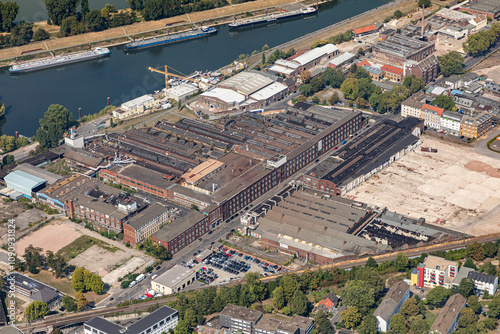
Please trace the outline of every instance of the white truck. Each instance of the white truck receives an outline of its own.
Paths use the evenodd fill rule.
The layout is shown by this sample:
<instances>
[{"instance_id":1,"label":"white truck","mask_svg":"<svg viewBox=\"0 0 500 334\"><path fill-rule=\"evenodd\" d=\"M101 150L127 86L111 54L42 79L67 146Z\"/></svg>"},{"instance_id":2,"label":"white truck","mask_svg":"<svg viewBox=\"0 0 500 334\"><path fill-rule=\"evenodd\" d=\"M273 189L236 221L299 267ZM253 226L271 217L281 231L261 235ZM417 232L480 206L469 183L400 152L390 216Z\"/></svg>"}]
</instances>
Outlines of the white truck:
<instances>
[{"instance_id":1,"label":"white truck","mask_svg":"<svg viewBox=\"0 0 500 334\"><path fill-rule=\"evenodd\" d=\"M145 279L146 276L143 274L141 274L134 280L138 283Z\"/></svg>"}]
</instances>

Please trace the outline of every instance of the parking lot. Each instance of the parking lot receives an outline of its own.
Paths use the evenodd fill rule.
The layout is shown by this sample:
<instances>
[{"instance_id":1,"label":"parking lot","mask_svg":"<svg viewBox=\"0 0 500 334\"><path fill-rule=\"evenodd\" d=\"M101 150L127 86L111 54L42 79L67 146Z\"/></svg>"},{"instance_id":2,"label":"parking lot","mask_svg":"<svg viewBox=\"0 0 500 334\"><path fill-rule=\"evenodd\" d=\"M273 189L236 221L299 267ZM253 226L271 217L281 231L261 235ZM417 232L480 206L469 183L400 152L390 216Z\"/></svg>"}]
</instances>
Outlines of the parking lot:
<instances>
[{"instance_id":1,"label":"parking lot","mask_svg":"<svg viewBox=\"0 0 500 334\"><path fill-rule=\"evenodd\" d=\"M281 272L281 268L279 266L242 253L240 252L222 247L204 259L202 264L194 267L197 272L197 279L206 284L213 284L217 285L221 284L225 284L237 279L243 278L247 272L257 272L263 276L272 275ZM192 261L185 264L188 267L193 265Z\"/></svg>"}]
</instances>

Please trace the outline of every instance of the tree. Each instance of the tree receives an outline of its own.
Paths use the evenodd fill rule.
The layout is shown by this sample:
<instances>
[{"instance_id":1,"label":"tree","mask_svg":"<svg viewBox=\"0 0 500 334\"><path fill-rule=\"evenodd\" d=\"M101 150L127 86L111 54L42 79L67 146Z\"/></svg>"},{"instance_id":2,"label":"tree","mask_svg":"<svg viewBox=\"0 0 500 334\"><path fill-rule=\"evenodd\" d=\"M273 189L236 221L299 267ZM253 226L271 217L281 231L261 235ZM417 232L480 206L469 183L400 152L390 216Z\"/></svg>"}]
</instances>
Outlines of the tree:
<instances>
[{"instance_id":1,"label":"tree","mask_svg":"<svg viewBox=\"0 0 500 334\"><path fill-rule=\"evenodd\" d=\"M263 65L266 64L266 60L265 53L262 53L262 60L261 61Z\"/></svg>"},{"instance_id":2,"label":"tree","mask_svg":"<svg viewBox=\"0 0 500 334\"><path fill-rule=\"evenodd\" d=\"M282 287L277 287L273 292L273 306L277 309L279 310L283 308L286 304L284 292Z\"/></svg>"},{"instance_id":3,"label":"tree","mask_svg":"<svg viewBox=\"0 0 500 334\"><path fill-rule=\"evenodd\" d=\"M358 326L361 321L362 317L361 314L356 306L351 306L341 313L341 318L343 322L345 327L349 329Z\"/></svg>"},{"instance_id":4,"label":"tree","mask_svg":"<svg viewBox=\"0 0 500 334\"><path fill-rule=\"evenodd\" d=\"M43 266L45 262L42 253L41 255L42 249L38 247L34 247L34 246L30 244L29 246L25 248L25 252L23 256L27 265L32 266L36 269Z\"/></svg>"},{"instance_id":5,"label":"tree","mask_svg":"<svg viewBox=\"0 0 500 334\"><path fill-rule=\"evenodd\" d=\"M358 79L350 78L344 81L341 86L340 89L346 99L350 100L354 100L358 97L358 93L357 80Z\"/></svg>"},{"instance_id":6,"label":"tree","mask_svg":"<svg viewBox=\"0 0 500 334\"><path fill-rule=\"evenodd\" d=\"M189 326L188 322L184 320L180 320L177 325L174 332L176 334L189 334L190 332Z\"/></svg>"},{"instance_id":7,"label":"tree","mask_svg":"<svg viewBox=\"0 0 500 334\"><path fill-rule=\"evenodd\" d=\"M394 264L397 270L401 272L403 272L407 270L409 264L409 260L407 255L405 253L399 252L401 253L398 253L394 261Z\"/></svg>"},{"instance_id":8,"label":"tree","mask_svg":"<svg viewBox=\"0 0 500 334\"><path fill-rule=\"evenodd\" d=\"M62 298L62 305L66 311L67 310L69 312L73 312L77 310L77 306L74 299L70 296L66 295Z\"/></svg>"},{"instance_id":9,"label":"tree","mask_svg":"<svg viewBox=\"0 0 500 334\"><path fill-rule=\"evenodd\" d=\"M472 295L467 298L467 305L470 309L474 311L475 314L479 314L481 312L482 306L477 296L476 295Z\"/></svg>"},{"instance_id":10,"label":"tree","mask_svg":"<svg viewBox=\"0 0 500 334\"><path fill-rule=\"evenodd\" d=\"M288 274L284 276L283 276L279 283L279 286L283 288L284 296L285 294L285 299L286 301L290 301L295 292L298 288L297 277L295 274Z\"/></svg>"},{"instance_id":11,"label":"tree","mask_svg":"<svg viewBox=\"0 0 500 334\"><path fill-rule=\"evenodd\" d=\"M82 292L76 292L75 296L77 308L78 311L81 311L85 309L89 303Z\"/></svg>"},{"instance_id":12,"label":"tree","mask_svg":"<svg viewBox=\"0 0 500 334\"><path fill-rule=\"evenodd\" d=\"M465 277L460 281L458 288L459 293L466 298L474 294L475 285L473 280Z\"/></svg>"},{"instance_id":13,"label":"tree","mask_svg":"<svg viewBox=\"0 0 500 334\"><path fill-rule=\"evenodd\" d=\"M35 300L25 308L25 317L27 321L31 321L37 319L43 318L44 316L48 314L49 310L47 304L47 303L37 300Z\"/></svg>"},{"instance_id":14,"label":"tree","mask_svg":"<svg viewBox=\"0 0 500 334\"><path fill-rule=\"evenodd\" d=\"M108 20L104 17L102 15L100 11L95 9L91 11L85 16L85 17L87 29L88 29L93 32L101 31L107 29L108 27Z\"/></svg>"},{"instance_id":15,"label":"tree","mask_svg":"<svg viewBox=\"0 0 500 334\"><path fill-rule=\"evenodd\" d=\"M48 110L45 112L44 117L40 120L40 124L43 128L47 129L50 124L54 124L61 128L65 130L69 127L73 120L73 116L72 115L67 108L57 104L52 104L54 105L49 106Z\"/></svg>"},{"instance_id":16,"label":"tree","mask_svg":"<svg viewBox=\"0 0 500 334\"><path fill-rule=\"evenodd\" d=\"M465 267L473 269L477 269L477 268L474 262L471 258L467 258L463 265Z\"/></svg>"},{"instance_id":17,"label":"tree","mask_svg":"<svg viewBox=\"0 0 500 334\"><path fill-rule=\"evenodd\" d=\"M455 108L455 103L452 97L447 95L438 95L431 101L431 105L433 105L446 110L453 111ZM481 251L481 257L482 255L482 249Z\"/></svg>"},{"instance_id":18,"label":"tree","mask_svg":"<svg viewBox=\"0 0 500 334\"><path fill-rule=\"evenodd\" d=\"M440 71L442 72L444 76L448 77L454 74L460 74L464 73L463 66L464 58L456 51L452 51L447 54L439 57L438 58L440 67Z\"/></svg>"},{"instance_id":19,"label":"tree","mask_svg":"<svg viewBox=\"0 0 500 334\"><path fill-rule=\"evenodd\" d=\"M301 80L304 84L308 84L310 82L311 78L311 73L307 70L303 70L300 76Z\"/></svg>"},{"instance_id":20,"label":"tree","mask_svg":"<svg viewBox=\"0 0 500 334\"><path fill-rule=\"evenodd\" d=\"M488 31L480 31L476 33L469 35L466 42L463 43L463 49L474 57L485 54L497 41L500 36L500 24L494 23Z\"/></svg>"},{"instance_id":21,"label":"tree","mask_svg":"<svg viewBox=\"0 0 500 334\"><path fill-rule=\"evenodd\" d=\"M2 165L7 166L15 163L15 159L13 155L7 154L2 159Z\"/></svg>"},{"instance_id":22,"label":"tree","mask_svg":"<svg viewBox=\"0 0 500 334\"><path fill-rule=\"evenodd\" d=\"M391 317L390 322L390 327L393 333L396 334L405 334L409 331L408 330L404 317L400 314L398 313Z\"/></svg>"},{"instance_id":23,"label":"tree","mask_svg":"<svg viewBox=\"0 0 500 334\"><path fill-rule=\"evenodd\" d=\"M144 5L143 0L127 0L127 2L129 6L132 10L142 11L144 9Z\"/></svg>"},{"instance_id":24,"label":"tree","mask_svg":"<svg viewBox=\"0 0 500 334\"><path fill-rule=\"evenodd\" d=\"M52 269L54 272L55 277L58 278L62 276L64 272L66 265L66 263L61 255L56 255L51 251L47 251L46 254L46 260L48 267Z\"/></svg>"},{"instance_id":25,"label":"tree","mask_svg":"<svg viewBox=\"0 0 500 334\"><path fill-rule=\"evenodd\" d=\"M92 291L99 295L103 293L104 289L104 284L100 276L96 274L93 274L91 280L91 287Z\"/></svg>"},{"instance_id":26,"label":"tree","mask_svg":"<svg viewBox=\"0 0 500 334\"><path fill-rule=\"evenodd\" d=\"M490 303L488 305L488 314L490 317L497 318L497 320L500 316L500 295L495 295L492 299Z\"/></svg>"},{"instance_id":27,"label":"tree","mask_svg":"<svg viewBox=\"0 0 500 334\"><path fill-rule=\"evenodd\" d=\"M375 302L375 293L374 288L370 286L363 281L355 280L349 280L346 284L341 294L341 298L346 304L350 306L365 307L371 307Z\"/></svg>"},{"instance_id":28,"label":"tree","mask_svg":"<svg viewBox=\"0 0 500 334\"><path fill-rule=\"evenodd\" d=\"M292 314L290 307L286 306L280 311L285 315L287 315L287 316Z\"/></svg>"},{"instance_id":29,"label":"tree","mask_svg":"<svg viewBox=\"0 0 500 334\"><path fill-rule=\"evenodd\" d=\"M79 0L45 0L45 6L47 10L48 15L52 22L56 25L60 25L65 18L76 15L76 10Z\"/></svg>"},{"instance_id":30,"label":"tree","mask_svg":"<svg viewBox=\"0 0 500 334\"><path fill-rule=\"evenodd\" d=\"M498 250L496 245L490 242L488 242L483 244L483 253L486 258L492 258L496 256Z\"/></svg>"},{"instance_id":31,"label":"tree","mask_svg":"<svg viewBox=\"0 0 500 334\"><path fill-rule=\"evenodd\" d=\"M479 268L480 273L481 272L483 272L490 275L496 275L497 271L497 267L490 262L489 261L485 263Z\"/></svg>"},{"instance_id":32,"label":"tree","mask_svg":"<svg viewBox=\"0 0 500 334\"><path fill-rule=\"evenodd\" d=\"M396 19L398 19L402 17L403 15L403 14L400 10L396 10L393 14L393 17Z\"/></svg>"},{"instance_id":33,"label":"tree","mask_svg":"<svg viewBox=\"0 0 500 334\"><path fill-rule=\"evenodd\" d=\"M465 250L466 256L471 258L476 261L482 261L484 258L483 248L481 243L477 242L472 243L474 244L470 244L466 245Z\"/></svg>"},{"instance_id":34,"label":"tree","mask_svg":"<svg viewBox=\"0 0 500 334\"><path fill-rule=\"evenodd\" d=\"M410 298L403 302L403 303L400 310L400 313L407 319L411 317L416 316L420 313L420 309L417 304L417 302L414 298Z\"/></svg>"},{"instance_id":35,"label":"tree","mask_svg":"<svg viewBox=\"0 0 500 334\"><path fill-rule=\"evenodd\" d=\"M333 330L332 325L327 316L326 313L321 310L316 313L314 318L315 320L315 324L317 331L321 334L334 334Z\"/></svg>"},{"instance_id":36,"label":"tree","mask_svg":"<svg viewBox=\"0 0 500 334\"><path fill-rule=\"evenodd\" d=\"M9 32L15 25L14 23L19 12L20 7L19 6L16 2L7 2L3 5L0 1L0 32Z\"/></svg>"},{"instance_id":37,"label":"tree","mask_svg":"<svg viewBox=\"0 0 500 334\"><path fill-rule=\"evenodd\" d=\"M378 334L378 325L377 318L369 313L362 322L359 328L359 334Z\"/></svg>"},{"instance_id":38,"label":"tree","mask_svg":"<svg viewBox=\"0 0 500 334\"><path fill-rule=\"evenodd\" d=\"M297 289L294 293L293 297L290 301L290 308L293 314L302 315L303 315L307 314L308 308L308 302L307 298L304 294L300 289Z\"/></svg>"},{"instance_id":39,"label":"tree","mask_svg":"<svg viewBox=\"0 0 500 334\"><path fill-rule=\"evenodd\" d=\"M340 98L337 92L335 91L334 91L328 101L330 105L333 105L339 102L340 100Z\"/></svg>"},{"instance_id":40,"label":"tree","mask_svg":"<svg viewBox=\"0 0 500 334\"><path fill-rule=\"evenodd\" d=\"M428 302L432 305L436 307L441 307L445 304L448 299L452 294L453 293L449 290L441 286L439 286L434 288L427 294L426 298Z\"/></svg>"},{"instance_id":41,"label":"tree","mask_svg":"<svg viewBox=\"0 0 500 334\"><path fill-rule=\"evenodd\" d=\"M491 318L487 318L482 321L487 329L492 330L496 329L497 325L497 321L495 319Z\"/></svg>"},{"instance_id":42,"label":"tree","mask_svg":"<svg viewBox=\"0 0 500 334\"><path fill-rule=\"evenodd\" d=\"M0 103L0 118L4 118L5 116L5 105L2 103Z\"/></svg>"},{"instance_id":43,"label":"tree","mask_svg":"<svg viewBox=\"0 0 500 334\"><path fill-rule=\"evenodd\" d=\"M365 267L377 268L378 266L377 262L376 261L373 257L369 257L366 262L365 265Z\"/></svg>"},{"instance_id":44,"label":"tree","mask_svg":"<svg viewBox=\"0 0 500 334\"><path fill-rule=\"evenodd\" d=\"M22 22L11 28L10 41L11 46L18 46L26 44L30 42L33 36L33 23Z\"/></svg>"},{"instance_id":45,"label":"tree","mask_svg":"<svg viewBox=\"0 0 500 334\"><path fill-rule=\"evenodd\" d=\"M84 268L76 268L72 276L72 283L71 285L74 290L80 292L85 290L84 273Z\"/></svg>"},{"instance_id":46,"label":"tree","mask_svg":"<svg viewBox=\"0 0 500 334\"><path fill-rule=\"evenodd\" d=\"M320 102L320 100L318 96L313 96L312 101L314 104L319 104Z\"/></svg>"},{"instance_id":47,"label":"tree","mask_svg":"<svg viewBox=\"0 0 500 334\"><path fill-rule=\"evenodd\" d=\"M462 310L458 320L459 327L466 328L472 326L476 323L477 319L477 318L473 311L469 308L464 308Z\"/></svg>"},{"instance_id":48,"label":"tree","mask_svg":"<svg viewBox=\"0 0 500 334\"><path fill-rule=\"evenodd\" d=\"M43 40L50 39L50 35L47 31L42 28L38 28L40 29L37 29L33 36L33 40L35 41L39 41Z\"/></svg>"},{"instance_id":49,"label":"tree","mask_svg":"<svg viewBox=\"0 0 500 334\"><path fill-rule=\"evenodd\" d=\"M418 334L428 334L430 329L428 322L424 319L422 315L416 315L418 316L411 317L409 320L409 333Z\"/></svg>"},{"instance_id":50,"label":"tree","mask_svg":"<svg viewBox=\"0 0 500 334\"><path fill-rule=\"evenodd\" d=\"M425 83L423 79L415 76L414 74L409 74L411 75L406 76L403 82L403 85L409 90L412 95L425 87Z\"/></svg>"},{"instance_id":51,"label":"tree","mask_svg":"<svg viewBox=\"0 0 500 334\"><path fill-rule=\"evenodd\" d=\"M80 10L82 18L83 17L85 17L90 10L89 9L89 4L88 0L80 0L81 10Z\"/></svg>"},{"instance_id":52,"label":"tree","mask_svg":"<svg viewBox=\"0 0 500 334\"><path fill-rule=\"evenodd\" d=\"M327 85L333 88L340 88L345 78L343 73L341 70L328 67L321 75L323 82Z\"/></svg>"},{"instance_id":53,"label":"tree","mask_svg":"<svg viewBox=\"0 0 500 334\"><path fill-rule=\"evenodd\" d=\"M421 7L425 6L425 8L429 8L431 5L431 0L419 0L418 3L418 7L423 8Z\"/></svg>"}]
</instances>

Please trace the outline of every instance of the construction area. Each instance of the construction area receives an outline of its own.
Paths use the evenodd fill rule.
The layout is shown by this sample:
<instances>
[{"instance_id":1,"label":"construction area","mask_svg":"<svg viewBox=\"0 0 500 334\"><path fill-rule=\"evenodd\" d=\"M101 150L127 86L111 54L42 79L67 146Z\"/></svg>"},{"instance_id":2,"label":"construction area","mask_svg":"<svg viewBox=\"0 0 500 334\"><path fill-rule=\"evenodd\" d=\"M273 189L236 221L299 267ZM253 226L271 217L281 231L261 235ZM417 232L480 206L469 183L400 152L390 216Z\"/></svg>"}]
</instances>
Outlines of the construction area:
<instances>
[{"instance_id":1,"label":"construction area","mask_svg":"<svg viewBox=\"0 0 500 334\"><path fill-rule=\"evenodd\" d=\"M435 224L468 234L479 235L485 232L494 233L500 231L498 216L500 212L500 161L472 152L469 148L453 145L424 136L422 146L437 149L437 153L423 152L418 149L404 157L347 194L347 198L388 209L415 218L424 217L427 223Z\"/></svg>"}]
</instances>

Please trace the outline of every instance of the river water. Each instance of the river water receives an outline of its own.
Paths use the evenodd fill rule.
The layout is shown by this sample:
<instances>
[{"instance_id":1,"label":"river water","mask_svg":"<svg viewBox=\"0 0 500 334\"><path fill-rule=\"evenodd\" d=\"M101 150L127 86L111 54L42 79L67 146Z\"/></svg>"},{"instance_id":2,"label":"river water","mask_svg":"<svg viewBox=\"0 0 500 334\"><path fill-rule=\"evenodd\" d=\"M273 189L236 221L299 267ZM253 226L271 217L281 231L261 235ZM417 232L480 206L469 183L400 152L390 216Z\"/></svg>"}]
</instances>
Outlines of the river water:
<instances>
[{"instance_id":1,"label":"river water","mask_svg":"<svg viewBox=\"0 0 500 334\"><path fill-rule=\"evenodd\" d=\"M50 104L60 104L68 108L76 118L80 106L83 115L97 112L105 106L107 97L110 97L111 104L117 105L142 95L164 88L164 76L147 70L148 66L157 67L166 65L187 74L197 70L215 70L228 64L243 53L250 53L254 50L259 50L266 44L273 47L384 4L385 0L341 0L321 5L318 15L296 20L292 20L269 26L264 26L230 32L227 24L220 27L217 35L144 50L129 54L124 53L121 46L111 48L111 57L94 60L26 74L21 76L10 76L6 68L0 70L0 101L6 105L6 121L2 127L2 134L12 135L16 131L26 136L33 136L39 125L39 121Z\"/></svg>"}]
</instances>

